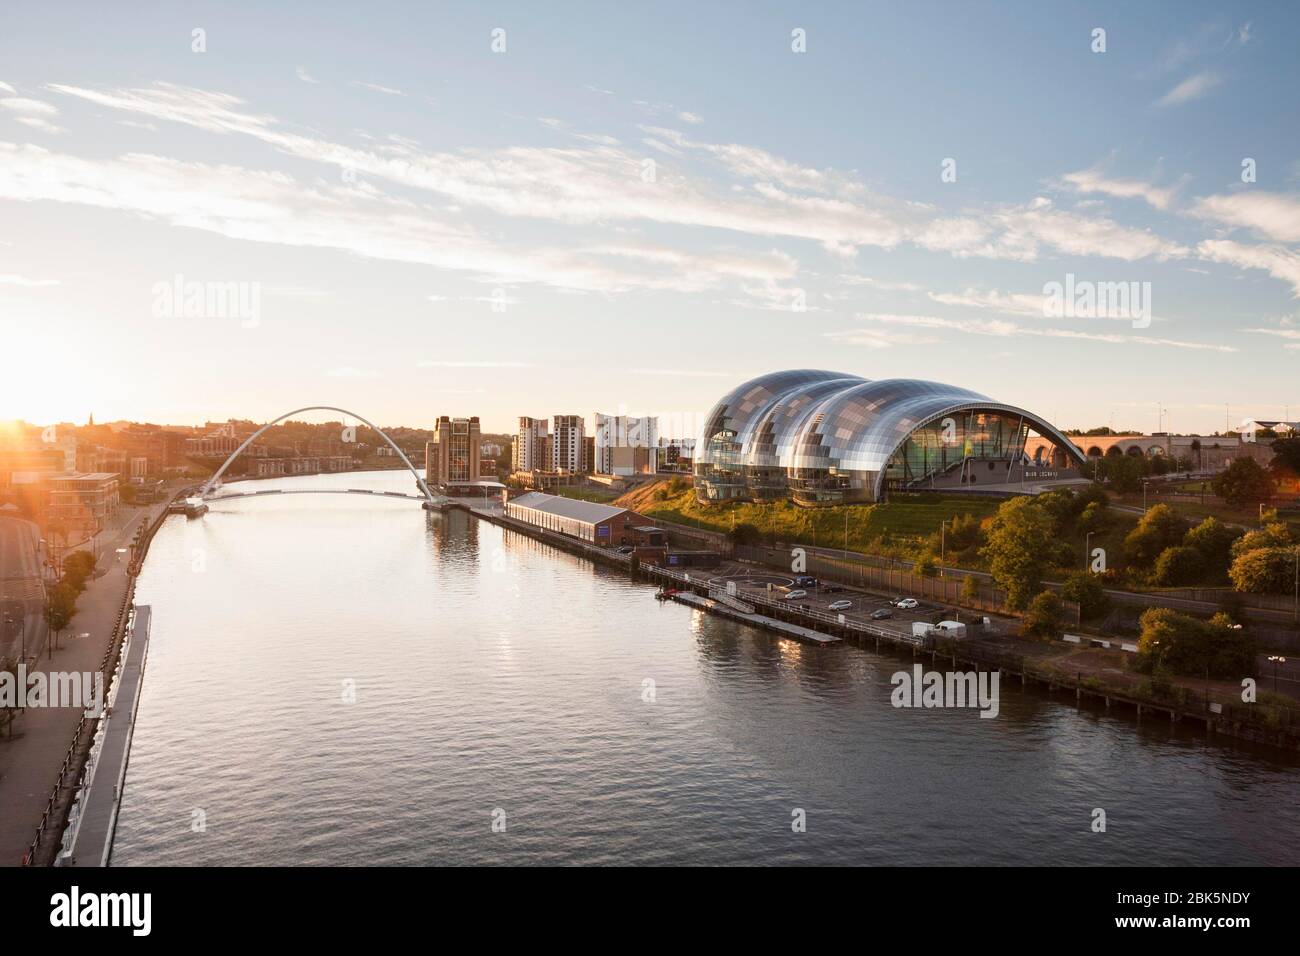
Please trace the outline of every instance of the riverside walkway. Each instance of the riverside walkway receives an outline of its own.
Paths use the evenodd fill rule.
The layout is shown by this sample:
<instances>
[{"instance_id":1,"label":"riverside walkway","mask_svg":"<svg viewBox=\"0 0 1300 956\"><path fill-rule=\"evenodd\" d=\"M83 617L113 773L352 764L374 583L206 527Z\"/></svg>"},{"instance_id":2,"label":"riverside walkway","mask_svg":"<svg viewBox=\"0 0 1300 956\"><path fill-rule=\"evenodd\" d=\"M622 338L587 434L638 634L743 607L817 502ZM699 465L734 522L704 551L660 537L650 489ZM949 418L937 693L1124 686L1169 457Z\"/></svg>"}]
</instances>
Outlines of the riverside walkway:
<instances>
[{"instance_id":1,"label":"riverside walkway","mask_svg":"<svg viewBox=\"0 0 1300 956\"><path fill-rule=\"evenodd\" d=\"M151 607L136 606L118 675L110 691L107 713L101 721L101 737L97 753L92 751L93 764L86 772L80 797L74 806L64 838L64 850L58 857L57 866L100 867L108 865L125 778L143 678L150 634Z\"/></svg>"}]
</instances>

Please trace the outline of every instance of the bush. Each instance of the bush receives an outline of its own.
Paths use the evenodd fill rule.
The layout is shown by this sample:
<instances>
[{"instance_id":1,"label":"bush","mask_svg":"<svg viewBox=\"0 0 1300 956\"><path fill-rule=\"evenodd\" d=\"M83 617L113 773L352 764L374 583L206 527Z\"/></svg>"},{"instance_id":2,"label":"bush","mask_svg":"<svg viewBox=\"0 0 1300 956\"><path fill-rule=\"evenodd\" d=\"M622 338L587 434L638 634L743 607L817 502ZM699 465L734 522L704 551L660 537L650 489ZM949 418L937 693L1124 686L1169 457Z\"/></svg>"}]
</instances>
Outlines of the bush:
<instances>
[{"instance_id":1,"label":"bush","mask_svg":"<svg viewBox=\"0 0 1300 956\"><path fill-rule=\"evenodd\" d=\"M1063 632L1064 607L1060 596L1050 591L1043 591L1034 597L1024 615L1021 628L1022 634L1047 639L1059 639Z\"/></svg>"},{"instance_id":2,"label":"bush","mask_svg":"<svg viewBox=\"0 0 1300 956\"><path fill-rule=\"evenodd\" d=\"M1200 552L1195 548L1184 546L1165 548L1155 563L1154 582L1160 586L1171 587L1192 585L1199 581L1205 570L1205 564Z\"/></svg>"},{"instance_id":3,"label":"bush","mask_svg":"<svg viewBox=\"0 0 1300 956\"><path fill-rule=\"evenodd\" d=\"M970 603L977 603L981 598L981 591L979 580L973 575L967 575L963 581L960 590L960 595L963 601Z\"/></svg>"},{"instance_id":4,"label":"bush","mask_svg":"<svg viewBox=\"0 0 1300 956\"><path fill-rule=\"evenodd\" d=\"M1202 559L1205 573L1216 581L1225 579L1231 560L1231 551L1234 544L1242 535L1241 531L1226 526L1215 517L1210 516L1187 532L1182 544L1196 550Z\"/></svg>"},{"instance_id":5,"label":"bush","mask_svg":"<svg viewBox=\"0 0 1300 956\"><path fill-rule=\"evenodd\" d=\"M1159 504L1150 508L1124 540L1125 556L1130 563L1145 568L1151 567L1163 551L1181 543L1186 531L1186 523L1167 505Z\"/></svg>"},{"instance_id":6,"label":"bush","mask_svg":"<svg viewBox=\"0 0 1300 956\"><path fill-rule=\"evenodd\" d=\"M1254 674L1257 648L1253 639L1242 629L1235 627L1225 615L1217 615L1208 622L1165 608L1153 608L1144 612L1140 617L1141 634L1138 645L1137 669L1148 674L1172 673L1187 676L1220 678L1236 680Z\"/></svg>"},{"instance_id":7,"label":"bush","mask_svg":"<svg viewBox=\"0 0 1300 956\"><path fill-rule=\"evenodd\" d=\"M936 575L938 567L938 563L935 555L931 553L924 553L916 561L913 567L913 574L924 577L932 577Z\"/></svg>"},{"instance_id":8,"label":"bush","mask_svg":"<svg viewBox=\"0 0 1300 956\"><path fill-rule=\"evenodd\" d=\"M1080 605L1082 615L1086 618L1098 617L1109 608L1109 599L1105 592L1105 582L1096 574L1085 571L1077 571L1070 575L1063 584L1062 593L1065 598Z\"/></svg>"}]
</instances>

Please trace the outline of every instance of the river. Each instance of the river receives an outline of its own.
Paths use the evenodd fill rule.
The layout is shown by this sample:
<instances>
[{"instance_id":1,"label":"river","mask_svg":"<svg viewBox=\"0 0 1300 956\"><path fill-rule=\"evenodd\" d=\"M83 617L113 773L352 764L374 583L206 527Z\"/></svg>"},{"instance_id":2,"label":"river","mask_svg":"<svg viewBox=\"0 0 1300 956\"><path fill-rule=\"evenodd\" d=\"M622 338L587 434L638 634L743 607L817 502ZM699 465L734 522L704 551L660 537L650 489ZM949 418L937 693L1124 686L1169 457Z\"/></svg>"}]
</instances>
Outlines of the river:
<instances>
[{"instance_id":1,"label":"river","mask_svg":"<svg viewBox=\"0 0 1300 956\"><path fill-rule=\"evenodd\" d=\"M1300 864L1300 760L1265 749L1205 739L1204 729L1118 715L1003 681L999 717L980 720L977 710L893 708L890 677L912 659L852 646L810 648L670 602L655 602L652 587L459 512L428 516L413 502L325 494L217 502L203 519L169 518L154 540L135 597L154 608L151 643L112 865L385 864ZM406 471L240 482L237 488L414 488ZM1095 809L1105 810L1106 832L1092 831Z\"/></svg>"}]
</instances>

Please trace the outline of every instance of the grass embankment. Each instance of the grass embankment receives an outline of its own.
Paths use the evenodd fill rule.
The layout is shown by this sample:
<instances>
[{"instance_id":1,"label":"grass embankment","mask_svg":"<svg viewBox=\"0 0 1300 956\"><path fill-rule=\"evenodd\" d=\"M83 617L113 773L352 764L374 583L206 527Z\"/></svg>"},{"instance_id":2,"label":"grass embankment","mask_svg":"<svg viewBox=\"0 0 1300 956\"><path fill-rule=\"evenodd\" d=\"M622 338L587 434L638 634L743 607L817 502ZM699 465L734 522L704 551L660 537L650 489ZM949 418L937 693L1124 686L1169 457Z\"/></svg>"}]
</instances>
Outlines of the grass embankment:
<instances>
[{"instance_id":1,"label":"grass embankment","mask_svg":"<svg viewBox=\"0 0 1300 956\"><path fill-rule=\"evenodd\" d=\"M734 525L748 524L782 541L895 556L912 559L928 549L930 536L938 536L942 522L969 514L981 519L992 516L1000 502L996 499L935 495L905 496L880 504L803 508L787 500L764 503L699 504L689 486L673 494L664 481L622 496L617 503L654 518L727 534Z\"/></svg>"}]
</instances>

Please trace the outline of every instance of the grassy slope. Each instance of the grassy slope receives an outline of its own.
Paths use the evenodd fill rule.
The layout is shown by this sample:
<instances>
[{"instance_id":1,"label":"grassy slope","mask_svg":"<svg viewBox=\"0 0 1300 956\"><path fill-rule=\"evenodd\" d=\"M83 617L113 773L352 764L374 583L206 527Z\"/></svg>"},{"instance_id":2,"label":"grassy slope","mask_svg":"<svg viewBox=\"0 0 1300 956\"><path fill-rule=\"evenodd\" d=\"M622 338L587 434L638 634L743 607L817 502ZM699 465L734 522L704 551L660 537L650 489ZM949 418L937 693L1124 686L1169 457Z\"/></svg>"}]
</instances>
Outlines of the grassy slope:
<instances>
[{"instance_id":1,"label":"grassy slope","mask_svg":"<svg viewBox=\"0 0 1300 956\"><path fill-rule=\"evenodd\" d=\"M656 492L668 489L665 481L623 496L617 502L648 516L725 533L735 524L750 523L764 532L772 530L781 540L832 547L844 547L847 516L848 549L910 557L919 552L928 536L938 534L941 522L968 513L982 519L993 514L999 503L998 499L970 498L955 496L915 496L873 505L803 508L786 501L762 504L700 505L690 487L661 501L655 501Z\"/></svg>"}]
</instances>

